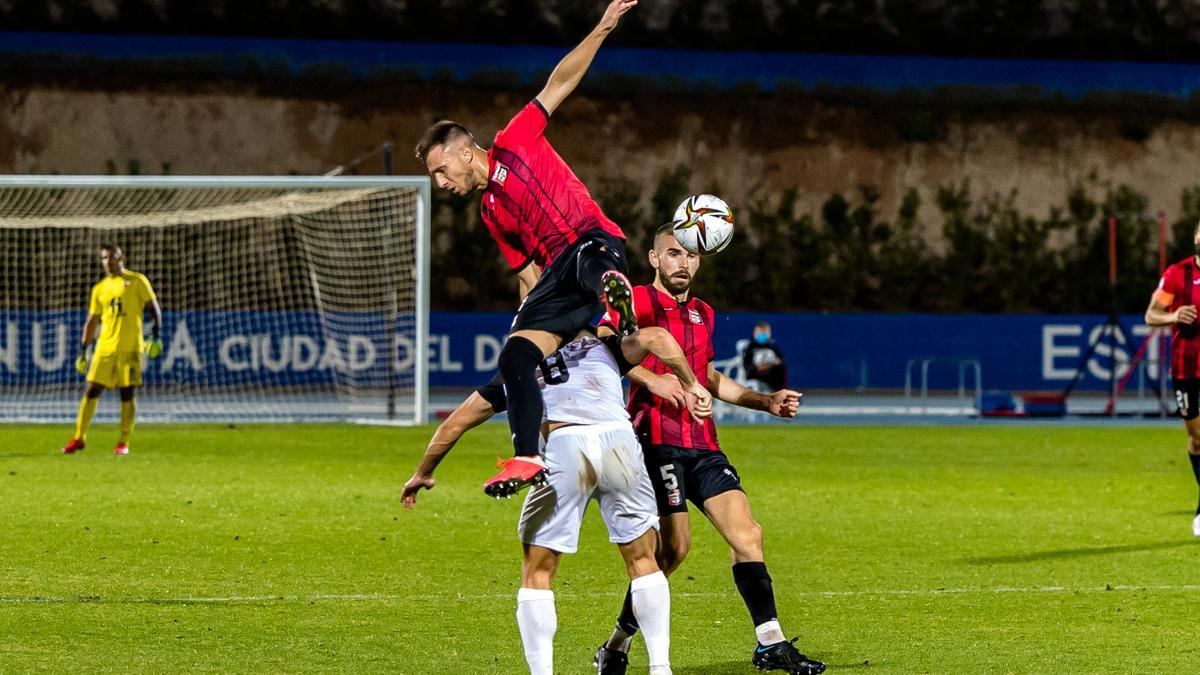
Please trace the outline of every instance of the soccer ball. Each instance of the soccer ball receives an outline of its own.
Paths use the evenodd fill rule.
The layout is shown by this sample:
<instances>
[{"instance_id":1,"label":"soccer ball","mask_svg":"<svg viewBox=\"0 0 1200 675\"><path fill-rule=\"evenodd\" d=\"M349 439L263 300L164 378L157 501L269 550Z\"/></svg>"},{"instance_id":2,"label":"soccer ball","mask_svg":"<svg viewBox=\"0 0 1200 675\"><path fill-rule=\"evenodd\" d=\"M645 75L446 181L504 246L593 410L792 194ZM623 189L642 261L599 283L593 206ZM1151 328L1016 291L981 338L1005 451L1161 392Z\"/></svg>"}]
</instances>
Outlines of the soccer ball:
<instances>
[{"instance_id":1,"label":"soccer ball","mask_svg":"<svg viewBox=\"0 0 1200 675\"><path fill-rule=\"evenodd\" d=\"M673 220L673 233L681 246L687 251L701 255L713 254L725 248L733 237L733 218L730 208L722 199L710 194L701 194L688 197L676 209Z\"/></svg>"}]
</instances>

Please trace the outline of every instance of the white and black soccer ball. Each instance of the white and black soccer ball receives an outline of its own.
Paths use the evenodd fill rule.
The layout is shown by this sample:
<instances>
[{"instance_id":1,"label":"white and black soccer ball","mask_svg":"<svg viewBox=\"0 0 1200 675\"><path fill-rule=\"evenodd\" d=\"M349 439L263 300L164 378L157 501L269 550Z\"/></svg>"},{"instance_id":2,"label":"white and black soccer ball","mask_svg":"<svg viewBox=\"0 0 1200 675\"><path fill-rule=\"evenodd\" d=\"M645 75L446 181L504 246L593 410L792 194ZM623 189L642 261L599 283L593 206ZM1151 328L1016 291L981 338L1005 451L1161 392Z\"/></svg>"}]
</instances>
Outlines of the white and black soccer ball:
<instances>
[{"instance_id":1,"label":"white and black soccer ball","mask_svg":"<svg viewBox=\"0 0 1200 675\"><path fill-rule=\"evenodd\" d=\"M733 235L733 217L729 206L721 198L708 194L688 196L676 209L673 220L673 233L681 246L687 251L701 255L717 253L728 245Z\"/></svg>"}]
</instances>

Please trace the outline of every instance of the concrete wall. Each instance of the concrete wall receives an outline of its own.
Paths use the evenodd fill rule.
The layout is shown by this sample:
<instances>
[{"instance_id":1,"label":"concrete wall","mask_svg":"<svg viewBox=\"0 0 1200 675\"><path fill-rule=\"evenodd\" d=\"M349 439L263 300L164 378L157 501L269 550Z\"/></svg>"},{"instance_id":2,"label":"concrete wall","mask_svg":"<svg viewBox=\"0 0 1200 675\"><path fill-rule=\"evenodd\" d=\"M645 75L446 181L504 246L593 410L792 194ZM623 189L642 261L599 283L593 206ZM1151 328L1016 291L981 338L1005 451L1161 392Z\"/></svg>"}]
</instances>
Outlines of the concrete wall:
<instances>
[{"instance_id":1,"label":"concrete wall","mask_svg":"<svg viewBox=\"0 0 1200 675\"><path fill-rule=\"evenodd\" d=\"M1152 127L1144 142L1127 140L1118 133L1119 119L1039 112L948 117L933 142L903 142L888 117L862 108L829 106L809 101L709 96L699 90L694 97L620 99L579 95L560 108L547 133L559 151L594 190L605 180L623 178L645 186L647 201L662 172L686 165L693 171L692 190L717 186L735 206L751 195L767 195L795 187L802 196L802 209L813 210L832 192L850 193L865 182L881 189L884 219L891 219L905 189L918 188L929 210L937 187L967 179L975 192L1017 190L1019 209L1039 216L1064 203L1067 190L1093 172L1102 181L1127 184L1150 197L1152 208L1176 214L1183 188L1200 182L1200 126L1171 120ZM222 89L212 84L105 92L77 88L0 83L0 173L128 173L132 162L145 174L320 174L390 139L397 143L397 173L421 172L408 151L428 122L446 116L465 122L487 141L534 92L470 89L462 85L363 86L340 92L305 91L296 96L262 94L238 84Z\"/></svg>"}]
</instances>

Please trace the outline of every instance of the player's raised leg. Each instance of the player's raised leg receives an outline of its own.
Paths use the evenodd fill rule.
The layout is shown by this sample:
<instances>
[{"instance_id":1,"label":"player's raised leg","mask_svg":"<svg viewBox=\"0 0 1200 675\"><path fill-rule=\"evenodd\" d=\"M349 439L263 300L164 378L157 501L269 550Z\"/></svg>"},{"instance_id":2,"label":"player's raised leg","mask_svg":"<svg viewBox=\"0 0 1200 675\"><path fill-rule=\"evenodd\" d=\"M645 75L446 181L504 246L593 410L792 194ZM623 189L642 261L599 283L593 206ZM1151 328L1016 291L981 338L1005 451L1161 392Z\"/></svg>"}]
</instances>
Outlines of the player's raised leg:
<instances>
[{"instance_id":1,"label":"player's raised leg","mask_svg":"<svg viewBox=\"0 0 1200 675\"><path fill-rule=\"evenodd\" d=\"M766 670L777 670L805 675L815 675L825 670L825 665L800 653L785 636L779 623L772 582L764 561L762 528L753 517L747 497L741 490L728 490L704 501L705 514L730 546L734 581L748 609L754 624L757 643L752 659L754 665Z\"/></svg>"},{"instance_id":2,"label":"player's raised leg","mask_svg":"<svg viewBox=\"0 0 1200 675\"><path fill-rule=\"evenodd\" d=\"M504 464L500 472L484 482L484 492L495 497L510 496L527 486L544 481L545 465L539 456L540 432L544 410L541 391L536 377L539 364L561 344L562 338L548 331L527 329L513 332L500 352L498 364L504 383L508 420L515 456Z\"/></svg>"},{"instance_id":3,"label":"player's raised leg","mask_svg":"<svg viewBox=\"0 0 1200 675\"><path fill-rule=\"evenodd\" d=\"M638 330L637 319L634 304L633 287L624 273L627 268L623 241L613 238L606 241L600 240L585 242L576 255L578 284L603 300L608 317L620 335L630 335Z\"/></svg>"}]
</instances>

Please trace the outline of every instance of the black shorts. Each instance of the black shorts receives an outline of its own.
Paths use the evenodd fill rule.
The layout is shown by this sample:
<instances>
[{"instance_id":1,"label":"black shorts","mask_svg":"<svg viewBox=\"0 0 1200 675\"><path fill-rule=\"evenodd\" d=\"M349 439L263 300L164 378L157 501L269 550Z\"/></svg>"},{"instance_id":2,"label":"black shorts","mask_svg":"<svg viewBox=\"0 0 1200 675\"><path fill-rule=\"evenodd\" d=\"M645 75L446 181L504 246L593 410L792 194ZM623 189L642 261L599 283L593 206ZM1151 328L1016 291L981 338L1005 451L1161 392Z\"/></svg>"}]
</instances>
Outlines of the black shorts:
<instances>
[{"instance_id":1,"label":"black shorts","mask_svg":"<svg viewBox=\"0 0 1200 675\"><path fill-rule=\"evenodd\" d=\"M680 448L676 446L643 444L643 451L646 464L656 496L660 516L687 511L686 501L690 500L703 512L703 504L707 499L732 490L743 490L738 473L722 451Z\"/></svg>"},{"instance_id":2,"label":"black shorts","mask_svg":"<svg viewBox=\"0 0 1200 675\"><path fill-rule=\"evenodd\" d=\"M1184 420L1196 419L1200 414L1200 379L1192 378L1172 379L1176 401L1178 406L1177 414Z\"/></svg>"},{"instance_id":3,"label":"black shorts","mask_svg":"<svg viewBox=\"0 0 1200 675\"><path fill-rule=\"evenodd\" d=\"M537 329L557 334L568 340L573 339L579 330L591 324L604 307L598 295L584 286L580 277L580 261L586 257L600 256L608 260L614 268L624 274L628 274L623 240L598 228L586 233L563 252L543 270L537 283L522 303L512 324L510 332L525 329Z\"/></svg>"}]
</instances>

